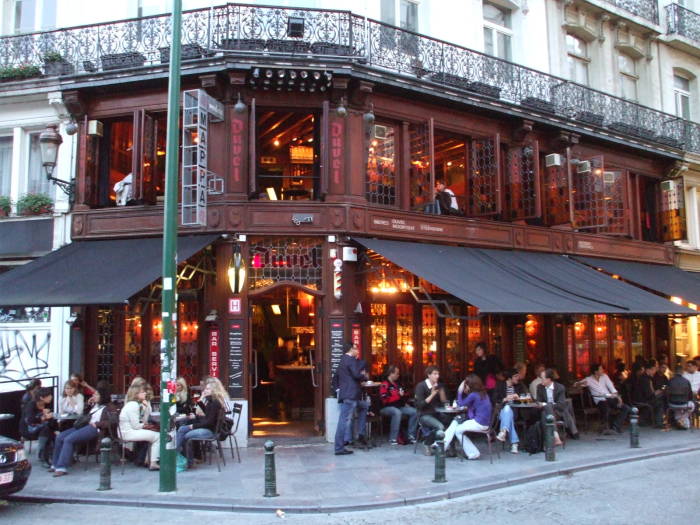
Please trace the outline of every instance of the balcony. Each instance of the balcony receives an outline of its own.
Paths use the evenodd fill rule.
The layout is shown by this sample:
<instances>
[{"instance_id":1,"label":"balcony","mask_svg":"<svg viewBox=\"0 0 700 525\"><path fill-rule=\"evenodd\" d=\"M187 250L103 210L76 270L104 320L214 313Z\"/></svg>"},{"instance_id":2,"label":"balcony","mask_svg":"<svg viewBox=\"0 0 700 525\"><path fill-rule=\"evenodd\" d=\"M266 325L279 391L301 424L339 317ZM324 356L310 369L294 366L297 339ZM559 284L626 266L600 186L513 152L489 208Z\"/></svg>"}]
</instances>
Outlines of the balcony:
<instances>
[{"instance_id":1,"label":"balcony","mask_svg":"<svg viewBox=\"0 0 700 525\"><path fill-rule=\"evenodd\" d=\"M669 45L671 45L696 56L700 56L700 14L686 8L677 4L671 4L666 7L667 23L667 37Z\"/></svg>"},{"instance_id":2,"label":"balcony","mask_svg":"<svg viewBox=\"0 0 700 525\"><path fill-rule=\"evenodd\" d=\"M319 61L331 69L334 64L350 65L360 73L367 68L402 87L414 86L441 95L447 90L471 104L489 107L494 111L535 119L583 133L657 150L670 147L700 153L700 125L572 82L459 46L355 15L348 11L251 6L228 4L210 9L191 10L182 14L183 67L199 63L223 67L227 57L236 57L248 62L281 59L308 62ZM166 69L170 43L170 16L160 15L0 38L0 68L5 72L20 67L23 74L50 75L67 75L77 88L99 76L148 75ZM47 68L47 57L62 66L57 70ZM640 7L652 2L614 2Z\"/></svg>"},{"instance_id":3,"label":"balcony","mask_svg":"<svg viewBox=\"0 0 700 525\"><path fill-rule=\"evenodd\" d=\"M613 6L658 25L659 21L658 3L657 0L601 0L605 3L613 5Z\"/></svg>"}]
</instances>

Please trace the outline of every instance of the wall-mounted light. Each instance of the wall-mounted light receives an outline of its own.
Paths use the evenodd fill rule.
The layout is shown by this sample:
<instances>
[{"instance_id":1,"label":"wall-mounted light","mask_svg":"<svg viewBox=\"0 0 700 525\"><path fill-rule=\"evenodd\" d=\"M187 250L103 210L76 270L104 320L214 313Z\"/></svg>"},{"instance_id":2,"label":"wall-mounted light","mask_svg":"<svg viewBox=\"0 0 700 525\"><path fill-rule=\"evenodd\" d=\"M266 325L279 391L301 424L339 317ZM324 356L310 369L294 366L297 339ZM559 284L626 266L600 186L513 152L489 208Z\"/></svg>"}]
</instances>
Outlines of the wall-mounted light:
<instances>
[{"instance_id":1,"label":"wall-mounted light","mask_svg":"<svg viewBox=\"0 0 700 525\"><path fill-rule=\"evenodd\" d=\"M240 114L246 111L246 105L242 102L240 92L239 92L237 96L237 101L234 106L234 112ZM259 76L259 71L258 74Z\"/></svg>"},{"instance_id":2,"label":"wall-mounted light","mask_svg":"<svg viewBox=\"0 0 700 525\"><path fill-rule=\"evenodd\" d=\"M244 286L246 278L246 268L241 253L240 245L236 244L231 262L227 271L230 288L233 294L240 294Z\"/></svg>"},{"instance_id":3,"label":"wall-mounted light","mask_svg":"<svg viewBox=\"0 0 700 525\"><path fill-rule=\"evenodd\" d=\"M275 189L272 187L267 187L266 190L267 195L269 200L274 201L278 200Z\"/></svg>"},{"instance_id":4,"label":"wall-mounted light","mask_svg":"<svg viewBox=\"0 0 700 525\"><path fill-rule=\"evenodd\" d=\"M53 173L57 162L58 150L63 141L56 124L51 124L39 135L39 142L42 164L45 170L47 179L60 187L65 194L69 197L70 204L72 204L75 190L75 183L71 181L67 181L53 177Z\"/></svg>"},{"instance_id":5,"label":"wall-mounted light","mask_svg":"<svg viewBox=\"0 0 700 525\"><path fill-rule=\"evenodd\" d=\"M346 98L342 97L339 104L336 108L336 112L337 116L343 118L347 116L347 110L345 106L345 99Z\"/></svg>"},{"instance_id":6,"label":"wall-mounted light","mask_svg":"<svg viewBox=\"0 0 700 525\"><path fill-rule=\"evenodd\" d=\"M271 307L271 309L274 315L281 315L281 309L279 304L272 304Z\"/></svg>"},{"instance_id":7,"label":"wall-mounted light","mask_svg":"<svg viewBox=\"0 0 700 525\"><path fill-rule=\"evenodd\" d=\"M373 104L370 104L370 108L368 112L367 112L363 115L363 119L366 125L368 125L368 126L373 124L375 120L375 116L373 110Z\"/></svg>"}]
</instances>

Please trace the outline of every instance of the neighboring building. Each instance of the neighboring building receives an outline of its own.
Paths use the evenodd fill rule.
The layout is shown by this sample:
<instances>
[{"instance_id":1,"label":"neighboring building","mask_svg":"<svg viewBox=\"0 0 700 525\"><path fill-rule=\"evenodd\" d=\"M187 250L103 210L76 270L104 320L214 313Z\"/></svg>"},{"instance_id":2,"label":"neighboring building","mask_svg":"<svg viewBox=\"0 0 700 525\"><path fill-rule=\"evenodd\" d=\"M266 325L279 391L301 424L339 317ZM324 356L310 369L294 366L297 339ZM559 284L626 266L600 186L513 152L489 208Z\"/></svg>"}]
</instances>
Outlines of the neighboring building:
<instances>
[{"instance_id":1,"label":"neighboring building","mask_svg":"<svg viewBox=\"0 0 700 525\"><path fill-rule=\"evenodd\" d=\"M405 2L380 2L378 14L228 5L186 13L183 28L183 156L180 169L181 216L178 291L178 372L191 383L208 374L218 375L245 406L246 433L253 438L283 427L300 436L324 432L335 419L330 380L344 340L356 340L375 378L387 363L398 363L407 385L421 380L425 367L437 363L451 389L464 378L475 342L483 340L505 361L544 361L557 367L565 379L583 376L591 363L671 353L674 318L694 311L666 299L678 294L625 274L642 262L691 282L693 277L673 267L676 241L686 238L684 190L677 175L689 156L700 154L700 125L659 110L648 58L636 56L637 35L648 23L636 16L601 43L558 17L556 9L583 9L579 4L532 2L465 3L481 13L459 37L478 39L488 55L419 34L439 24L424 16L427 0L414 8ZM0 285L16 287L0 296L0 304L59 304L73 307L82 328L70 351L90 382L106 380L121 391L136 374L159 383L161 330L159 237L162 227L170 18L162 16L0 39L0 62L40 64L45 50L61 52L66 65L59 82L67 112L80 125L76 153L76 193L70 245L0 279ZM615 58L618 72L605 92L592 89L604 76L588 61L609 56L613 49L633 59ZM435 181L443 180L456 196L459 212L448 215L435 204ZM0 84L0 90L34 90L57 81L52 77ZM537 61L578 83L497 58L508 56L518 62ZM543 22L530 51L522 24ZM555 59L547 55L547 40L561 43ZM242 268L247 278L229 285ZM46 287L57 272L62 280Z\"/></svg>"}]
</instances>

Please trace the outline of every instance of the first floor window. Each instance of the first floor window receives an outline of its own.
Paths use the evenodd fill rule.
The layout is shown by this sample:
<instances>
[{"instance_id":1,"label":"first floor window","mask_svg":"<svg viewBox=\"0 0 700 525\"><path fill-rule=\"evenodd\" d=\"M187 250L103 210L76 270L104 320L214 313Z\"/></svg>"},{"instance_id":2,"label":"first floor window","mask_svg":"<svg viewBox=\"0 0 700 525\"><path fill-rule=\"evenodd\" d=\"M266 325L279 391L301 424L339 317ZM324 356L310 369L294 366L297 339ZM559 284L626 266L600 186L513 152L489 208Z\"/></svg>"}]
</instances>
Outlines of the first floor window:
<instances>
[{"instance_id":1,"label":"first floor window","mask_svg":"<svg viewBox=\"0 0 700 525\"><path fill-rule=\"evenodd\" d=\"M637 86L638 76L636 70L636 61L628 55L622 54L618 54L618 65L620 84L621 94L622 98L636 101L638 97L637 90Z\"/></svg>"},{"instance_id":2,"label":"first floor window","mask_svg":"<svg viewBox=\"0 0 700 525\"><path fill-rule=\"evenodd\" d=\"M53 197L54 187L52 183L48 180L42 163L39 142L39 133L31 133L29 136L29 146L28 165L26 193L41 194L45 194Z\"/></svg>"},{"instance_id":3,"label":"first floor window","mask_svg":"<svg viewBox=\"0 0 700 525\"><path fill-rule=\"evenodd\" d=\"M676 115L685 119L690 119L690 80L684 76L678 75L674 75L674 91Z\"/></svg>"},{"instance_id":4,"label":"first floor window","mask_svg":"<svg viewBox=\"0 0 700 525\"><path fill-rule=\"evenodd\" d=\"M569 80L582 84L587 85L589 80L588 75L588 65L590 61L588 55L587 43L583 40L567 33L566 38L567 60Z\"/></svg>"},{"instance_id":5,"label":"first floor window","mask_svg":"<svg viewBox=\"0 0 700 525\"><path fill-rule=\"evenodd\" d=\"M12 162L12 148L13 138L11 137L0 137L0 196L5 196L9 197L10 193Z\"/></svg>"}]
</instances>

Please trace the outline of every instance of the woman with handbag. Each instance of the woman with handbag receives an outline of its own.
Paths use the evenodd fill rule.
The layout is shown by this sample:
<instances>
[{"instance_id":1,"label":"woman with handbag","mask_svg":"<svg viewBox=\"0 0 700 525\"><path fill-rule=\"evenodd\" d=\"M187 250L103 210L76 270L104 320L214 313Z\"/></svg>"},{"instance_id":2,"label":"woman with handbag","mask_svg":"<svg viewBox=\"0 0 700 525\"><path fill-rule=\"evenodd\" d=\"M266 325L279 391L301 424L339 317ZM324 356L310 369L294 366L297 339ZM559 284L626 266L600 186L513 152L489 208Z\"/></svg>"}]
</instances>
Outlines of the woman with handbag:
<instances>
[{"instance_id":1,"label":"woman with handbag","mask_svg":"<svg viewBox=\"0 0 700 525\"><path fill-rule=\"evenodd\" d=\"M50 470L54 470L54 477L66 476L68 467L72 461L75 446L82 443L88 443L99 436L100 431L104 432L108 431L112 415L117 413L110 401L110 392L105 386L99 386L91 398L92 406L86 414L82 414L75 422L73 427L62 432L56 438L53 457L53 466Z\"/></svg>"},{"instance_id":2,"label":"woman with handbag","mask_svg":"<svg viewBox=\"0 0 700 525\"><path fill-rule=\"evenodd\" d=\"M119 427L123 440L134 442L144 441L150 443L150 459L149 470L159 470L160 436L159 432L148 429L148 418L150 414L150 404L147 399L147 391L145 386L138 384L129 388L126 397L126 402L119 415Z\"/></svg>"}]
</instances>

